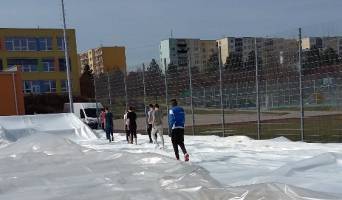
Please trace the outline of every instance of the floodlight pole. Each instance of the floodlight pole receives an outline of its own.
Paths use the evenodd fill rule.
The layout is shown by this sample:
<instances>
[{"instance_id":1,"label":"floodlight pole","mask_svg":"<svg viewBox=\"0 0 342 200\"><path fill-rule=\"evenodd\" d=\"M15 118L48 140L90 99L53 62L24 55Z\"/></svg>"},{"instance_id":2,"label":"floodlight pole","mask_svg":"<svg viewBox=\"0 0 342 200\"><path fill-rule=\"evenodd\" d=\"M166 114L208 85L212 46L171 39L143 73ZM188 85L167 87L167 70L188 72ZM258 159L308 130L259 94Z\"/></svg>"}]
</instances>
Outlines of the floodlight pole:
<instances>
[{"instance_id":1,"label":"floodlight pole","mask_svg":"<svg viewBox=\"0 0 342 200\"><path fill-rule=\"evenodd\" d=\"M68 88L69 104L69 109L70 113L73 113L73 103L72 90L70 74L69 53L68 55L68 44L67 40L66 27L65 13L64 0L61 0L62 9L63 23L63 33L64 45L65 61L66 65L67 81Z\"/></svg>"}]
</instances>

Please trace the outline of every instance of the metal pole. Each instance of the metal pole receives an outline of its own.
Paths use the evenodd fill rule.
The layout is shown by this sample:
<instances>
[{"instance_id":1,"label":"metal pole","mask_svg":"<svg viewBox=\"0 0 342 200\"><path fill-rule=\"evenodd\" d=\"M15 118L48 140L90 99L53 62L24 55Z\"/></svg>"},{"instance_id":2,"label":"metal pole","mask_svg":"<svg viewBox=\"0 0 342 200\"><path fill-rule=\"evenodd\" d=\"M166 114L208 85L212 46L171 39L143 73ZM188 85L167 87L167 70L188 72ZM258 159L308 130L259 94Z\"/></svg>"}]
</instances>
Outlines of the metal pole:
<instances>
[{"instance_id":1,"label":"metal pole","mask_svg":"<svg viewBox=\"0 0 342 200\"><path fill-rule=\"evenodd\" d=\"M73 113L73 106L72 89L70 75L69 54L68 56L68 45L66 33L66 24L65 15L64 0L61 0L62 6L63 24L63 28L64 44L64 48L65 58L67 78L68 87L69 105L70 113Z\"/></svg>"},{"instance_id":2,"label":"metal pole","mask_svg":"<svg viewBox=\"0 0 342 200\"><path fill-rule=\"evenodd\" d=\"M236 86L236 91L235 100L236 108L240 107L238 105L238 97L239 89L239 85L237 81Z\"/></svg>"},{"instance_id":3,"label":"metal pole","mask_svg":"<svg viewBox=\"0 0 342 200\"><path fill-rule=\"evenodd\" d=\"M188 63L189 61L188 65L189 81L190 97L191 110L192 116L192 132L194 136L195 134L195 119L194 115L193 100L192 84L192 80L191 63L191 55L189 52Z\"/></svg>"},{"instance_id":4,"label":"metal pole","mask_svg":"<svg viewBox=\"0 0 342 200\"><path fill-rule=\"evenodd\" d=\"M219 60L219 68L220 84L220 99L221 107L222 121L222 125L223 137L225 137L225 111L223 103L223 87L222 74L222 70L221 53L221 47L220 45L218 54Z\"/></svg>"},{"instance_id":5,"label":"metal pole","mask_svg":"<svg viewBox=\"0 0 342 200\"><path fill-rule=\"evenodd\" d=\"M146 125L145 124L146 132L147 134L148 130L147 132L148 126L148 114L146 100L146 92L145 77L145 65L144 63L142 64L143 68L142 74L143 78L143 89L144 95L143 99L144 103L145 121Z\"/></svg>"},{"instance_id":6,"label":"metal pole","mask_svg":"<svg viewBox=\"0 0 342 200\"><path fill-rule=\"evenodd\" d=\"M303 96L302 79L303 78L302 75L302 31L300 27L299 30L299 63L299 80L300 98L300 105L301 121L301 141L304 141L304 111Z\"/></svg>"},{"instance_id":7,"label":"metal pole","mask_svg":"<svg viewBox=\"0 0 342 200\"><path fill-rule=\"evenodd\" d=\"M107 82L108 86L107 84L108 91L108 95L110 107L112 106L111 92L110 79L109 72L107 72Z\"/></svg>"},{"instance_id":8,"label":"metal pole","mask_svg":"<svg viewBox=\"0 0 342 200\"><path fill-rule=\"evenodd\" d=\"M95 95L94 93L95 98L96 110L97 121L100 122L99 115L99 110L97 96L97 89L96 80L96 76L94 73L93 77L94 87L94 91ZM100 127L100 123L98 123L98 128Z\"/></svg>"},{"instance_id":9,"label":"metal pole","mask_svg":"<svg viewBox=\"0 0 342 200\"><path fill-rule=\"evenodd\" d=\"M315 103L317 106L318 103L316 89L316 83L314 79L313 82L313 87L314 93Z\"/></svg>"},{"instance_id":10,"label":"metal pole","mask_svg":"<svg viewBox=\"0 0 342 200\"><path fill-rule=\"evenodd\" d=\"M127 70L125 67L124 72L124 81L125 95L125 106L126 106L125 110L129 109L128 108L128 98L127 83L127 79L126 81L127 75Z\"/></svg>"},{"instance_id":11,"label":"metal pole","mask_svg":"<svg viewBox=\"0 0 342 200\"><path fill-rule=\"evenodd\" d=\"M257 139L260 140L260 131L261 127L260 120L260 105L259 88L259 69L258 62L257 41L255 37L254 41L255 55L255 70L256 92L256 97L257 115Z\"/></svg>"},{"instance_id":12,"label":"metal pole","mask_svg":"<svg viewBox=\"0 0 342 200\"><path fill-rule=\"evenodd\" d=\"M14 93L14 98L15 102L16 114L19 115L18 105L17 92L16 85L15 74L13 71L12 76L13 87Z\"/></svg>"},{"instance_id":13,"label":"metal pole","mask_svg":"<svg viewBox=\"0 0 342 200\"><path fill-rule=\"evenodd\" d=\"M164 57L164 71L165 75L164 79L165 89L165 103L167 115L168 122L169 120L169 116L168 111L169 113L168 98L168 91L167 76L167 69L166 64L166 60ZM168 126L167 125L168 129L168 133L170 133L170 127Z\"/></svg>"}]
</instances>

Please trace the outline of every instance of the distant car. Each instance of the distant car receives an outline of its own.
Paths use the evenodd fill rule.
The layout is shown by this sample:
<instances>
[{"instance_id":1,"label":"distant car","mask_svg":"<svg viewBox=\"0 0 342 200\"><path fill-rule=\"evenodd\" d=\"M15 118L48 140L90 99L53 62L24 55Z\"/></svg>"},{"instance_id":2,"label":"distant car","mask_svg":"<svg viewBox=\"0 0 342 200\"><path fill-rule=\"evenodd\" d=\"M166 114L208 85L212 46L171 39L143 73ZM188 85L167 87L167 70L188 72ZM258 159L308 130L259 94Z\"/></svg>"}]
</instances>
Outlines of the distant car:
<instances>
[{"instance_id":1,"label":"distant car","mask_svg":"<svg viewBox=\"0 0 342 200\"><path fill-rule=\"evenodd\" d=\"M96 130L99 124L99 114L101 109L103 109L103 107L101 103L97 103L93 102L89 103L90 102L86 102L82 103L73 103L74 114L78 117L86 124L91 128ZM70 110L69 103L65 103L64 106L64 112L70 112Z\"/></svg>"}]
</instances>

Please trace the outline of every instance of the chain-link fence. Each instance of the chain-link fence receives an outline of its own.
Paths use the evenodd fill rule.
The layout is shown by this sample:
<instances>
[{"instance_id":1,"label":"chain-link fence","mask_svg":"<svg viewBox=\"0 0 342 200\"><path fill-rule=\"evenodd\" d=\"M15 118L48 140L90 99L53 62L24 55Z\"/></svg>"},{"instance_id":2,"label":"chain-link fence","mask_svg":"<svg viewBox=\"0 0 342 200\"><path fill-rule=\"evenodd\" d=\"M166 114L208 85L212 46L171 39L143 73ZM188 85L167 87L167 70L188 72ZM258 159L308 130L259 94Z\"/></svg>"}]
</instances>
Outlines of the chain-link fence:
<instances>
[{"instance_id":1,"label":"chain-link fence","mask_svg":"<svg viewBox=\"0 0 342 200\"><path fill-rule=\"evenodd\" d=\"M142 64L131 72L115 71L99 75L95 78L96 86L96 98L103 104L111 108L117 120L117 129L121 129L122 117L127 106L131 105L135 107L139 117L138 128L143 134L146 127L145 115L148 104L159 103L166 117L169 100L175 97L186 110L186 134L197 135L216 135L220 136L243 135L258 139L275 138L281 136L294 140L329 142L342 142L342 113L340 108L342 76L341 72L342 62L341 58L342 42L342 37L302 37L299 32L291 38L270 37L246 38L226 38L233 50L223 57L224 51L220 45L220 41L217 42L217 49L213 49L209 58L201 58L195 53L190 53L183 43L179 45L178 54L178 63L166 64L166 59ZM165 119L165 129L167 123Z\"/></svg>"}]
</instances>

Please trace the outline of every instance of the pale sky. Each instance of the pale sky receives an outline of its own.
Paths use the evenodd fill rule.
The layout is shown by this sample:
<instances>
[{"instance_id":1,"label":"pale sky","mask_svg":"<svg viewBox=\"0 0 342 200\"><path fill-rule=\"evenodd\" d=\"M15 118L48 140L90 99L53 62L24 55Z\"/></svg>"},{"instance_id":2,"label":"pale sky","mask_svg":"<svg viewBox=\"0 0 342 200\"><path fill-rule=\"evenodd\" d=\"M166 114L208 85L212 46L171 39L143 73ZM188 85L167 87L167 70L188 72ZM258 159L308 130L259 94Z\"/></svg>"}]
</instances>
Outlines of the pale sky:
<instances>
[{"instance_id":1,"label":"pale sky","mask_svg":"<svg viewBox=\"0 0 342 200\"><path fill-rule=\"evenodd\" d=\"M303 32L312 35L342 35L342 0L215 0L65 0L68 28L76 28L78 52L99 46L122 45L126 47L127 63L133 65L159 57L159 51L158 47L160 40L168 38L172 29L175 37L189 37L205 39L216 39L226 36L279 36L296 37L298 27L303 27ZM49 28L62 28L60 0L1 0L1 9L0 27L9 27L30 28L34 27Z\"/></svg>"}]
</instances>

